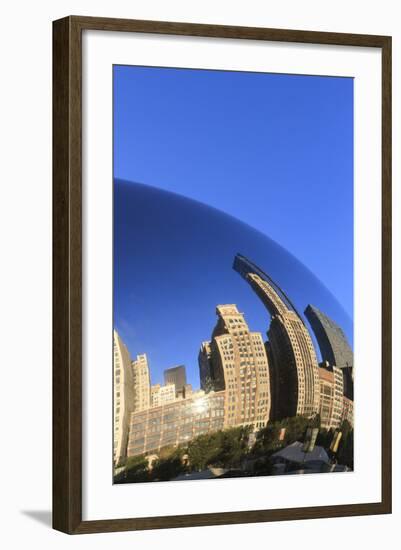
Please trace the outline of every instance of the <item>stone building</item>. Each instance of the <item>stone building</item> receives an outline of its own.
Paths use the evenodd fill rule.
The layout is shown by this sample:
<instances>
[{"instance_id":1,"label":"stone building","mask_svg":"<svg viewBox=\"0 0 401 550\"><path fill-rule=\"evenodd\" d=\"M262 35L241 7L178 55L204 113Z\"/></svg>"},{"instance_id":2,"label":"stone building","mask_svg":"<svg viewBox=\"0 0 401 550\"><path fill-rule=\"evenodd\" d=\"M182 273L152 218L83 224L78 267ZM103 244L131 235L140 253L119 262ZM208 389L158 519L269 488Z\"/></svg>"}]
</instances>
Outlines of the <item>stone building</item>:
<instances>
[{"instance_id":1,"label":"stone building","mask_svg":"<svg viewBox=\"0 0 401 550\"><path fill-rule=\"evenodd\" d=\"M125 462L129 429L130 415L134 406L134 385L129 352L116 331L114 329L113 336L113 376L114 380L113 389L113 401L114 405L113 418L113 458L115 466Z\"/></svg>"},{"instance_id":2,"label":"stone building","mask_svg":"<svg viewBox=\"0 0 401 550\"><path fill-rule=\"evenodd\" d=\"M183 445L201 434L213 432L223 429L224 424L225 398L225 391L206 393L200 390L185 399L178 399L171 403L164 404L138 413L131 413L129 440L127 452L128 457L152 452L157 454L162 447Z\"/></svg>"},{"instance_id":3,"label":"stone building","mask_svg":"<svg viewBox=\"0 0 401 550\"><path fill-rule=\"evenodd\" d=\"M211 342L203 342L199 355L199 360L201 387L207 391L213 390L217 391L226 390L225 414L225 427L231 427L241 425L253 425L254 429L259 429L266 425L269 419L270 411L270 390L268 361L261 333L250 331L243 315L234 304L216 306L218 321L213 331Z\"/></svg>"},{"instance_id":4,"label":"stone building","mask_svg":"<svg viewBox=\"0 0 401 550\"><path fill-rule=\"evenodd\" d=\"M267 309L271 319L267 333L268 339L267 352L269 356L272 402L272 409L271 418L278 419L299 415L313 416L319 412L320 400L319 368L315 350L309 332L300 315L288 297L274 281L258 267L242 255L236 255L233 267L245 280L251 287Z\"/></svg>"},{"instance_id":5,"label":"stone building","mask_svg":"<svg viewBox=\"0 0 401 550\"><path fill-rule=\"evenodd\" d=\"M132 361L132 365L134 389L134 406L133 411L140 411L149 408L151 396L150 395L150 375L148 362L146 354L142 354L137 356L136 360Z\"/></svg>"}]
</instances>

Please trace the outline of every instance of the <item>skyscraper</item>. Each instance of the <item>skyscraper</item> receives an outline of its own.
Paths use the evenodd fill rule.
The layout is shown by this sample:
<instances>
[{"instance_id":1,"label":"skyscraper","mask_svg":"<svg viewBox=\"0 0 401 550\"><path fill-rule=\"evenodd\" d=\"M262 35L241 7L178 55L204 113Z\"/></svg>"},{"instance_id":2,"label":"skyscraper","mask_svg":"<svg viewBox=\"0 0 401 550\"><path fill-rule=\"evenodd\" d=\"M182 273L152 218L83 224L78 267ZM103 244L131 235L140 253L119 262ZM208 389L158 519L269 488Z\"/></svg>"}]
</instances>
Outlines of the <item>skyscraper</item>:
<instances>
[{"instance_id":1,"label":"skyscraper","mask_svg":"<svg viewBox=\"0 0 401 550\"><path fill-rule=\"evenodd\" d=\"M201 387L207 391L217 391L226 390L224 427L228 427L240 425L252 425L257 429L265 426L269 419L270 407L270 391L268 362L261 333L250 331L243 315L234 304L216 306L218 320L212 334L212 342L204 342L201 347L199 355L199 360Z\"/></svg>"},{"instance_id":2,"label":"skyscraper","mask_svg":"<svg viewBox=\"0 0 401 550\"><path fill-rule=\"evenodd\" d=\"M349 399L353 400L353 353L351 348L342 329L336 323L320 310L312 305L308 305L305 311L305 314L313 330L321 352L322 360L327 362L331 367L335 366L343 371L344 379L344 395Z\"/></svg>"},{"instance_id":3,"label":"skyscraper","mask_svg":"<svg viewBox=\"0 0 401 550\"><path fill-rule=\"evenodd\" d=\"M318 364L314 347L309 333L300 315L288 297L278 285L265 273L258 267L246 258L238 254L235 258L233 268L242 276L255 292L267 309L271 317L270 325L267 333L269 341L267 347L270 365L272 396L272 418L277 419L299 415L313 416L319 412L320 399L319 376Z\"/></svg>"},{"instance_id":4,"label":"skyscraper","mask_svg":"<svg viewBox=\"0 0 401 550\"><path fill-rule=\"evenodd\" d=\"M132 361L132 367L134 387L134 406L133 411L138 412L146 409L150 407L150 380L149 367L146 354L142 354L137 356L136 360Z\"/></svg>"},{"instance_id":5,"label":"skyscraper","mask_svg":"<svg viewBox=\"0 0 401 550\"><path fill-rule=\"evenodd\" d=\"M186 371L184 365L181 365L164 370L164 380L165 384L174 384L176 389L176 393L182 395L186 384Z\"/></svg>"},{"instance_id":6,"label":"skyscraper","mask_svg":"<svg viewBox=\"0 0 401 550\"><path fill-rule=\"evenodd\" d=\"M340 427L342 420L344 404L343 403L343 395L344 391L343 384L343 374L342 370L334 366L332 368L327 362L323 362L319 366L320 394L320 407L321 427L327 429Z\"/></svg>"},{"instance_id":7,"label":"skyscraper","mask_svg":"<svg viewBox=\"0 0 401 550\"><path fill-rule=\"evenodd\" d=\"M127 446L130 419L130 415L133 409L134 397L134 388L130 357L129 352L116 331L114 329L113 336L113 343L114 351L113 356L114 378L114 424L113 429L114 433L113 448L113 455L115 467L125 461Z\"/></svg>"},{"instance_id":8,"label":"skyscraper","mask_svg":"<svg viewBox=\"0 0 401 550\"><path fill-rule=\"evenodd\" d=\"M222 383L220 384L216 384L216 376L213 371L213 367L211 359L212 357L212 351L211 342L207 341L202 342L198 357L199 371L200 379L200 383L201 389L208 393L210 391L218 385L221 387L225 387Z\"/></svg>"}]
</instances>

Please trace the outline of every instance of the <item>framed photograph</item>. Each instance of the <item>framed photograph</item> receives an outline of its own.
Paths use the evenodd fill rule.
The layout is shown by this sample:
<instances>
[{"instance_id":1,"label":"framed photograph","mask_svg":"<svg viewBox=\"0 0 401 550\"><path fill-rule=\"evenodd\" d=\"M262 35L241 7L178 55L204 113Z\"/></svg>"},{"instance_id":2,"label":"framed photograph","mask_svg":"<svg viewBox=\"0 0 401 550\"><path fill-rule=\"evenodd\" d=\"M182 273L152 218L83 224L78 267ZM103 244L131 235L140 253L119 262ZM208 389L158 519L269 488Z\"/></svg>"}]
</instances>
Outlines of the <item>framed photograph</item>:
<instances>
[{"instance_id":1,"label":"framed photograph","mask_svg":"<svg viewBox=\"0 0 401 550\"><path fill-rule=\"evenodd\" d=\"M53 300L53 528L71 534L391 513L391 37L71 16L53 23Z\"/></svg>"}]
</instances>

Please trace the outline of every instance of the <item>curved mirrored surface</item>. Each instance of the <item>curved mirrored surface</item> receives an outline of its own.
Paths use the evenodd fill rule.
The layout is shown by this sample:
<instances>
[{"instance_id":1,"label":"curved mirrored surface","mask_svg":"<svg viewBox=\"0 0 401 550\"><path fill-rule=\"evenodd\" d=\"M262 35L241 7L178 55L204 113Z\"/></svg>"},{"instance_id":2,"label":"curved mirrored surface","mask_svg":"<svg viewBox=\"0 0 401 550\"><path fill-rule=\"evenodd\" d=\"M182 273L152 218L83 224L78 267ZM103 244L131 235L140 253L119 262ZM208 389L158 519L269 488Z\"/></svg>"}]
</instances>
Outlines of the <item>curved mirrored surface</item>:
<instances>
[{"instance_id":1,"label":"curved mirrored surface","mask_svg":"<svg viewBox=\"0 0 401 550\"><path fill-rule=\"evenodd\" d=\"M137 183L115 180L114 191L114 324L133 357L137 354L147 353L153 383L162 382L164 369L181 364L186 366L189 383L199 388L198 355L201 342L209 339L216 322L216 305L221 304L235 304L244 315L251 330L260 331L265 339L270 319L265 308L246 282L232 267L235 256L239 253L252 261L276 283L289 298L308 325L303 312L310 303L323 312L341 327L352 345L352 322L335 298L313 274L293 256L271 239L238 220L206 205L173 193Z\"/></svg>"}]
</instances>

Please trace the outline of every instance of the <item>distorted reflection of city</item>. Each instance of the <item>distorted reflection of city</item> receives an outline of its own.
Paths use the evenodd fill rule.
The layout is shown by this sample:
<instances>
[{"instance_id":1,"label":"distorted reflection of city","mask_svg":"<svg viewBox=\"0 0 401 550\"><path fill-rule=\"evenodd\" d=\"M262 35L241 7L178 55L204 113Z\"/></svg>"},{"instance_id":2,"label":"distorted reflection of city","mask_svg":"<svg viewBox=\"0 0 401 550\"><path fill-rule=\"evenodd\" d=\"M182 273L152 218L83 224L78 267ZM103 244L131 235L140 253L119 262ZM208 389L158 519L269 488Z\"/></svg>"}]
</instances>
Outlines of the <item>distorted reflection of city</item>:
<instances>
[{"instance_id":1,"label":"distorted reflection of city","mask_svg":"<svg viewBox=\"0 0 401 550\"><path fill-rule=\"evenodd\" d=\"M300 262L272 240L239 221L210 207L177 195L139 184L115 181L114 200L120 216L114 220L114 477L116 483L342 471L353 470L353 383L352 321L328 290Z\"/></svg>"}]
</instances>

